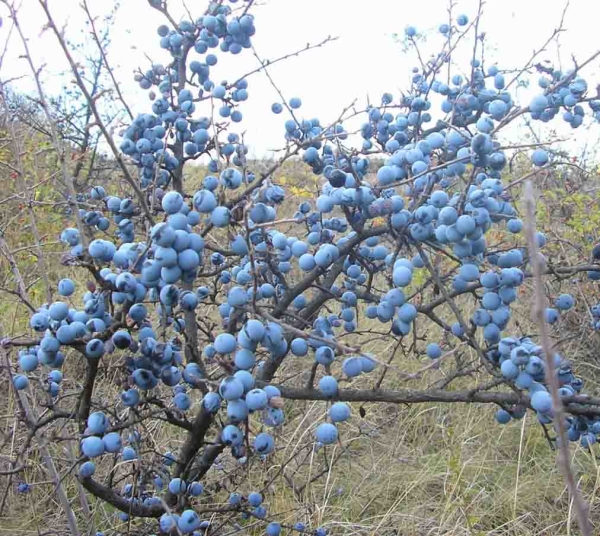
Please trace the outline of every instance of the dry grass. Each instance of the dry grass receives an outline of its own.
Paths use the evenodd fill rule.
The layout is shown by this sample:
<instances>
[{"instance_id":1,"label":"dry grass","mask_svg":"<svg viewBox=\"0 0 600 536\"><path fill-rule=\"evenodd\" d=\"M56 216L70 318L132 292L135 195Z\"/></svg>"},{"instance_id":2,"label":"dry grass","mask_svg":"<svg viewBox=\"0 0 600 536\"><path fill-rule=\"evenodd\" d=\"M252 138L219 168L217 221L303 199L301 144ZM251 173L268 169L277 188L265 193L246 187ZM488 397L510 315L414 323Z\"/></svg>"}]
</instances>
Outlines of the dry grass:
<instances>
[{"instance_id":1,"label":"dry grass","mask_svg":"<svg viewBox=\"0 0 600 536\"><path fill-rule=\"evenodd\" d=\"M353 406L353 418L341 428L341 444L317 451L310 450L312 431L327 410L325 402L286 402L286 424L276 432L278 449L266 465L259 462L243 467L226 455L207 477L205 502L224 502L230 489L245 492L264 488L269 512L288 525L301 520L313 527L324 526L337 535L476 536L491 535L530 536L578 534L563 480L555 465L555 456L533 414L502 427L495 423L491 406L425 404L406 407L364 403L365 417L359 415L360 403ZM0 501L4 501L0 519L0 535L66 534L61 510L54 497L53 488L34 448L29 454L25 480L34 485L30 495L16 494L16 479L0 476ZM572 358L591 392L598 392L597 336L589 330L583 308L568 314L556 336L562 352ZM440 370L429 370L418 379L408 380L398 371L417 372L428 362L421 354L427 342L443 340L437 327L421 325L417 333L415 350L398 353L384 383L388 387L426 388L449 372L451 363L444 364ZM596 455L574 445L573 465L585 497L590 502L592 522L600 528L598 489L600 483ZM0 455L12 460L27 432L15 416L16 409L3 374L0 383L4 410L1 423ZM96 529L108 534L153 534L146 524L121 522L111 508L90 498ZM143 433L148 447L158 452L177 451L184 438L161 421L148 422ZM74 478L65 474L71 465L66 450L69 442L57 442L53 452L65 476L64 484L83 526L91 526L82 511ZM361 321L358 330L371 333L365 349L387 359L398 342L378 333L383 327L375 321ZM1 323L8 333L26 332L25 311L10 298L0 304ZM79 296L86 284L80 271L58 266L61 246L46 245L53 282L66 275L77 280ZM109 400L119 391L114 383L119 357L106 362L98 384L99 399ZM80 357L70 352L65 367L65 390L76 390L84 369ZM283 171L287 186L296 184L297 202L309 196L306 176L295 168ZM525 332L531 331L527 298L520 300L513 323ZM284 374L307 376L312 357L290 359ZM13 227L7 239L15 248L28 240L27 229ZM582 281L575 296L594 303L594 288ZM50 218L44 231L53 243L63 220ZM262 535L263 524L249 522L242 533ZM98 474L106 476L112 465L107 456L99 464ZM476 376L459 380L456 386L473 386L483 378ZM24 254L19 259L35 278L32 259ZM467 317L475 305L473 299L466 299L461 303ZM40 303L43 299L38 282L31 288ZM57 436L69 434L70 429L51 428ZM116 473L123 476L130 467L125 464ZM350 344L358 336L350 335L342 340ZM352 385L364 385L365 378L357 378ZM285 462L285 470L272 481ZM440 314L450 320L447 310ZM253 431L261 425L252 422ZM527 288L520 290L527 297Z\"/></svg>"}]
</instances>

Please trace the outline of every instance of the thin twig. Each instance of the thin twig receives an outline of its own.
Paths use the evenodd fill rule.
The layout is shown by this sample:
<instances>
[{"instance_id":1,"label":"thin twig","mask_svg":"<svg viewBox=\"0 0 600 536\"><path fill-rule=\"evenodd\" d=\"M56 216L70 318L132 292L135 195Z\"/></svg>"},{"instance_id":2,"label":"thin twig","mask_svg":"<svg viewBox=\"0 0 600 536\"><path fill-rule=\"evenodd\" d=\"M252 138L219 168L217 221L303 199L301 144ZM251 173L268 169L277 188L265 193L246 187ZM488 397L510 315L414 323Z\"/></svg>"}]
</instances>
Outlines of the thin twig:
<instances>
[{"instance_id":1,"label":"thin twig","mask_svg":"<svg viewBox=\"0 0 600 536\"><path fill-rule=\"evenodd\" d=\"M527 239L534 280L534 296L532 314L538 325L546 370L545 374L550 392L552 397L554 414L554 424L560 440L558 447L558 460L566 481L576 512L579 526L584 536L592 536L592 530L589 519L589 508L578 489L574 474L570 464L569 453L569 444L565 427L565 410L559 392L559 380L555 373L554 354L545 319L546 299L544 293L542 277L544 271L543 262L538 251L535 226L535 209L536 203L531 181L527 181L525 185L525 202L527 218L525 222Z\"/></svg>"}]
</instances>

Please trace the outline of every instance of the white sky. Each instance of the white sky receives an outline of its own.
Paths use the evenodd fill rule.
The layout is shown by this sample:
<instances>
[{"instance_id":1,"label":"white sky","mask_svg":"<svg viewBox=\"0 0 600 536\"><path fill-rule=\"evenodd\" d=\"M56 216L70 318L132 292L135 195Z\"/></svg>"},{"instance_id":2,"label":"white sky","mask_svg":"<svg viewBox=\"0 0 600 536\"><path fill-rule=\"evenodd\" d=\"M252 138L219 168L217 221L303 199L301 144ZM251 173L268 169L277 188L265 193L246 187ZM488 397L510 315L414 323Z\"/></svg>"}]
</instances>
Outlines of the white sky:
<instances>
[{"instance_id":1,"label":"white sky","mask_svg":"<svg viewBox=\"0 0 600 536\"><path fill-rule=\"evenodd\" d=\"M330 35L340 37L337 41L273 67L269 70L286 97L299 96L303 99L302 116L321 118L323 124L335 118L343 107L356 98L364 104L368 95L377 103L385 90L397 95L407 85L411 68L417 64L414 53L406 54L392 36L395 32L402 35L406 25L413 25L423 32L430 31L432 36L425 46L424 57L428 56L442 39L437 32L438 25L447 20L448 0L265 0L255 9L257 32L252 41L262 58L273 58L319 41ZM487 32L489 64L497 62L500 68L512 68L522 65L556 28L565 4L564 0L487 0L480 29ZM137 66L148 67L145 52L156 62L168 63L168 53L159 48L156 27L164 21L159 13L147 7L147 0L123 0L114 29L110 60L115 66L133 112L149 112L149 101L133 82L132 73ZM246 131L246 138L253 152L260 154L269 149L282 147L284 114L276 116L270 112L270 104L278 98L264 75L260 73L249 78L250 99L243 104L244 121L235 128L237 132ZM560 37L560 55L565 69L571 66L571 54L581 62L600 46L597 38L600 4L599 0L571 0L565 23L566 30ZM37 0L21 0L21 22L28 34L36 63L46 65L44 76L48 92L59 92L62 85L71 81L58 75L66 66L52 34L41 30L45 21ZM77 0L49 0L51 10L73 40L81 39L85 31L84 18ZM237 56L219 54L219 63L213 70L213 80L232 79L256 66L256 61L248 50ZM1 75L3 79L27 72L24 60L17 58L21 50L14 35ZM458 0L455 14L466 13L471 20L476 14L478 0ZM580 145L597 139L599 130L596 126L590 130L579 129L575 137ZM93 12L101 14L114 4L111 0L87 0ZM591 89L600 81L600 60L596 60L588 70ZM0 32L0 44L5 40L10 26L4 5L0 7L4 22ZM553 44L539 58L557 59L557 46ZM170 0L173 13L181 13L182 0ZM31 89L31 78L24 78L18 85L23 90ZM198 6L198 16L206 1L188 0L188 4ZM467 56L471 55L472 38L464 51Z\"/></svg>"}]
</instances>

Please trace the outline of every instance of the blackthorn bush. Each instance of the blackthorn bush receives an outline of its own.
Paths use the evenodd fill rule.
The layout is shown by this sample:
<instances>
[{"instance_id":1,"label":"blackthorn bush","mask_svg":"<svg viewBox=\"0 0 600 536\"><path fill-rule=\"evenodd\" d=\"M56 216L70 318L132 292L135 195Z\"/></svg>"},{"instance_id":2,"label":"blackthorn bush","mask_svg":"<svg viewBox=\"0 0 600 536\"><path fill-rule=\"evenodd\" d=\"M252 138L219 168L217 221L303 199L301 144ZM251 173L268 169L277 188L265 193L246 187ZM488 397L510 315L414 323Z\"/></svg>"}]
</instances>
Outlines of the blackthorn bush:
<instances>
[{"instance_id":1,"label":"blackthorn bush","mask_svg":"<svg viewBox=\"0 0 600 536\"><path fill-rule=\"evenodd\" d=\"M461 14L438 27L445 39L437 55L420 59L403 94L383 93L380 102L348 107L331 124L312 117L299 97L282 97L264 112L281 115L282 156L265 168L250 159L243 134L244 108L252 96L252 77L270 69L266 62L234 81L219 79L219 58L226 54L248 56L261 22L250 1L211 2L196 19L174 20L165 1L149 0L148 5L165 16L155 36L164 52L164 59L134 77L151 98L115 140L108 131L47 3L41 2L49 28L61 44L94 120L123 176L94 186L74 198L70 221L59 237L65 252L62 263L91 277L86 289L76 278L61 278L45 304L31 302L17 269L18 294L30 310L30 336L6 336L2 345L13 388L34 437L55 421L62 421L79 445L73 468L83 489L120 512L122 521L156 520L154 527L164 533L231 534L257 521L269 536L287 533L326 534L326 527L312 527L297 517L291 524L270 510L264 488L252 488L243 480L223 485L209 475L225 465L269 464L280 448L280 431L294 400L321 400L323 415L302 438L308 451L324 451L344 442L354 415L351 402L413 403L430 402L494 404L496 422L502 426L531 412L563 450L567 439L589 449L600 433L600 400L589 396L567 357L552 349L548 334L577 304L572 293L560 293L547 304L542 278L567 279L581 273L598 280L597 254L588 262L570 266L542 256L548 239L535 228L534 194L528 182L525 213L516 201L522 183L566 163L550 143L508 143L498 135L520 118L543 123L564 122L574 129L600 117L600 100L582 71L597 55L566 70L531 62L519 73L484 63L484 36L476 32L481 14ZM394 359L371 351L367 338L375 329L383 329L387 339L426 341L411 348L429 359L420 374L468 351L474 359L469 365L457 358L454 376L441 388L409 391L384 387ZM291 194L274 178L279 168L292 159L299 158L314 174L319 193L287 215ZM531 335L511 322L521 295L534 302L539 331ZM173 452L153 437L150 422L166 421L178 437ZM537 78L537 93L527 104L519 104L514 90L522 77ZM529 154L528 175L509 182L511 159ZM484 373L488 380L469 390L454 389L453 378ZM196 161L206 162L207 170L201 185L190 186L185 171ZM471 35L472 63L459 69L452 60ZM84 372L72 390L62 381L74 360ZM413 26L406 26L404 40L418 52L423 35ZM97 381L110 373L117 393L98 393ZM600 305L592 306L593 329L600 327ZM524 288L533 279L534 296ZM510 237L498 246L498 233ZM477 304L466 309L466 296ZM359 119L357 131L346 126Z\"/></svg>"}]
</instances>

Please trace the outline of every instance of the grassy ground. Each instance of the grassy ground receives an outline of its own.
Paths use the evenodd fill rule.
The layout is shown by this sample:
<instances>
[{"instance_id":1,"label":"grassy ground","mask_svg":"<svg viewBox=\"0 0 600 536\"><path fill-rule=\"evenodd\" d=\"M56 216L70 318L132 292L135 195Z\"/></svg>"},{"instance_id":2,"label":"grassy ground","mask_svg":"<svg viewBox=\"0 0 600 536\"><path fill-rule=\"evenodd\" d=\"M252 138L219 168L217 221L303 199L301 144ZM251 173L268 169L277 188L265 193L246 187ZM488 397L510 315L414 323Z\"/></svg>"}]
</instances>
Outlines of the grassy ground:
<instances>
[{"instance_id":1,"label":"grassy ground","mask_svg":"<svg viewBox=\"0 0 600 536\"><path fill-rule=\"evenodd\" d=\"M278 520L291 524L300 520L341 535L481 536L504 535L519 536L579 534L562 477L557 469L554 453L534 415L501 427L494 422L492 406L423 404L414 406L367 404L353 406L353 418L341 427L341 444L318 451L307 448L314 427L323 416L327 405L321 402L286 402L286 423L277 434L278 451L269 465L255 464L249 469L224 456L219 467L210 471L205 501L220 502L241 482L240 492L264 488L269 512L279 512ZM35 486L29 495L16 494L16 479L0 475L0 535L60 534L66 524L46 471L42 467L37 450L30 451L26 479ZM597 335L590 331L583 303L595 303L596 290L583 280L570 287L579 301L578 310L568 314L555 336L562 352L572 358L592 393L598 393ZM415 345L404 355L399 351L384 383L388 387L424 388L444 378L450 368L444 364L440 370L428 370L410 381L402 374L420 371L428 361L421 354L427 342L442 340L440 331L433 326L421 325ZM572 446L572 462L596 527L600 527L598 488L600 483L596 453ZM13 457L27 433L14 417L16 409L3 374L0 380L0 398L3 402L1 456ZM86 285L80 271L59 266L61 247L54 243L64 219L56 214L44 221L45 247L51 281L67 276L77 280L79 296ZM96 526L107 534L152 534L153 529L119 521L113 510L89 498ZM65 487L79 516L84 517L75 480L67 474L71 464L68 449L76 450L76 443L58 440L52 452L63 469ZM144 432L158 451L176 451L183 440L166 424L152 421ZM26 332L25 310L8 295L0 305L1 324L6 333ZM379 333L383 327L375 321L359 324L359 331L371 332L366 349L386 359L396 347L397 340ZM294 189L295 202L314 198L313 187L301 167L287 168L277 179ZM31 293L37 304L44 301L34 258L29 249L17 257L23 271L32 283ZM105 401L118 391L114 383L119 358L106 362L97 391ZM65 366L65 389L76 390L84 370L80 357L70 353ZM11 227L7 239L14 249L32 240L25 218ZM515 323L525 332L531 329L526 286ZM293 359L284 373L306 377L312 357ZM483 379L478 375L458 381L457 386L471 387ZM262 525L249 523L242 533L262 534ZM545 222L549 236L556 232L556 219ZM55 437L68 436L69 429L52 428ZM588 231L573 229L571 240L580 239ZM473 300L461 303L467 316L473 307ZM107 473L110 460L102 461L98 473ZM574 251L557 248L552 254L575 255ZM558 286L548 288L552 295L562 290ZM356 338L355 334L344 339L350 345ZM5 222L13 216L7 211L2 216ZM352 385L363 386L364 379L358 379ZM1 265L6 275L9 266ZM440 312L449 319L449 311Z\"/></svg>"}]
</instances>

